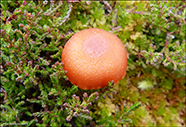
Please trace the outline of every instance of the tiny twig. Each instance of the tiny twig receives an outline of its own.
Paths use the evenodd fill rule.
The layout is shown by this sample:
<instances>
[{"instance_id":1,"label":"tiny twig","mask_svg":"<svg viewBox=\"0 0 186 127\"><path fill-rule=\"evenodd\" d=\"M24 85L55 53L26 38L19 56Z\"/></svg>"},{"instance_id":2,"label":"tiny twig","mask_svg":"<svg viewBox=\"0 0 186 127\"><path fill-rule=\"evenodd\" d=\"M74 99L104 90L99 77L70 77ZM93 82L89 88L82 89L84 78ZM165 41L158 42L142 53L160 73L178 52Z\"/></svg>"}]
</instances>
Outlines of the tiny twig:
<instances>
[{"instance_id":1,"label":"tiny twig","mask_svg":"<svg viewBox=\"0 0 186 127\"><path fill-rule=\"evenodd\" d=\"M7 101L7 93L2 87L0 90L0 93L1 91L4 95L4 99L3 103L6 103Z\"/></svg>"},{"instance_id":2,"label":"tiny twig","mask_svg":"<svg viewBox=\"0 0 186 127\"><path fill-rule=\"evenodd\" d=\"M103 1L104 5L111 11L112 11L112 7L111 6L108 2L109 1Z\"/></svg>"},{"instance_id":3,"label":"tiny twig","mask_svg":"<svg viewBox=\"0 0 186 127\"><path fill-rule=\"evenodd\" d=\"M64 20L60 20L57 25L57 27L62 25L69 17L72 10L72 5L73 4L69 3L69 9L66 16L62 19Z\"/></svg>"}]
</instances>

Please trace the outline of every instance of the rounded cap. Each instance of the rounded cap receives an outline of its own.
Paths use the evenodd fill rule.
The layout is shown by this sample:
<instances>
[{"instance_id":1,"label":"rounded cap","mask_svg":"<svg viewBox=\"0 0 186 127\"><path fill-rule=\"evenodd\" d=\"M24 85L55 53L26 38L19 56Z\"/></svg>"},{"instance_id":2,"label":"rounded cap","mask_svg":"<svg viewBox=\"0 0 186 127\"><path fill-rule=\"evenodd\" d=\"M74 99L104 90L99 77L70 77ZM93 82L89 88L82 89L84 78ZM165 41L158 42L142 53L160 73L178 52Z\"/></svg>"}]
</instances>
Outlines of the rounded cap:
<instances>
[{"instance_id":1,"label":"rounded cap","mask_svg":"<svg viewBox=\"0 0 186 127\"><path fill-rule=\"evenodd\" d=\"M98 89L108 85L109 82L113 80L116 85L125 75L127 66L127 52L123 44L118 37L113 34L101 29L95 28L89 28L91 29L86 29L79 32L72 36L67 43L66 43L62 53L62 61L64 64L64 70L67 71L66 75L71 83L78 86L80 88L85 90L90 89Z\"/></svg>"}]
</instances>

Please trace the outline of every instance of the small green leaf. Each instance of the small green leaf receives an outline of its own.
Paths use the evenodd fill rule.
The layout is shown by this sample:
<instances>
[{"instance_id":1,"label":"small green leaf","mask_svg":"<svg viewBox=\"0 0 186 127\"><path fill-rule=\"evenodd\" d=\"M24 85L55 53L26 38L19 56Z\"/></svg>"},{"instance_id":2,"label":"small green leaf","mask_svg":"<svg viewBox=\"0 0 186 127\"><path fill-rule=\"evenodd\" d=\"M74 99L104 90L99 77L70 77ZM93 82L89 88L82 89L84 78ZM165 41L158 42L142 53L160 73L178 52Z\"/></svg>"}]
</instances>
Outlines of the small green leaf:
<instances>
[{"instance_id":1,"label":"small green leaf","mask_svg":"<svg viewBox=\"0 0 186 127\"><path fill-rule=\"evenodd\" d=\"M130 107L127 111L127 114L130 113L130 112L135 110L136 109L140 106L141 106L141 103L139 102L137 102L132 105Z\"/></svg>"},{"instance_id":2,"label":"small green leaf","mask_svg":"<svg viewBox=\"0 0 186 127\"><path fill-rule=\"evenodd\" d=\"M152 71L152 75L155 76L157 76L156 70L154 68Z\"/></svg>"}]
</instances>

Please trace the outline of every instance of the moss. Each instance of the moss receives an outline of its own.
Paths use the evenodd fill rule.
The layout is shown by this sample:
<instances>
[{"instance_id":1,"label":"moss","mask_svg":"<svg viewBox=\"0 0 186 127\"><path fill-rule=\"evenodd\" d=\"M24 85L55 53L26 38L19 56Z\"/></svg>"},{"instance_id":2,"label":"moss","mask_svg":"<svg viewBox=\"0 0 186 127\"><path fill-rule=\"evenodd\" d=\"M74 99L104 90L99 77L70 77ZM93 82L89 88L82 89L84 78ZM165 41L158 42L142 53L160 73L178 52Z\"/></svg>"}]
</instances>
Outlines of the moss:
<instances>
[{"instance_id":1,"label":"moss","mask_svg":"<svg viewBox=\"0 0 186 127\"><path fill-rule=\"evenodd\" d=\"M37 126L96 126L100 125L107 126L173 126L183 126L186 124L185 119L185 76L186 72L185 55L185 10L183 1L169 1L165 2L159 1L111 1L101 2L97 1L75 2L54 1L43 1L1 1L1 22L0 51L1 55L0 64L1 83L0 96L1 104L0 108L1 112L1 120L0 125L8 126L14 124L18 125ZM94 27L103 29L113 33L119 37L128 51L128 64L126 76L122 79L118 85L114 86L110 83L106 88L98 90L90 90L84 91L71 84L65 74L61 60L61 55L64 45L71 36L79 31L90 27Z\"/></svg>"}]
</instances>

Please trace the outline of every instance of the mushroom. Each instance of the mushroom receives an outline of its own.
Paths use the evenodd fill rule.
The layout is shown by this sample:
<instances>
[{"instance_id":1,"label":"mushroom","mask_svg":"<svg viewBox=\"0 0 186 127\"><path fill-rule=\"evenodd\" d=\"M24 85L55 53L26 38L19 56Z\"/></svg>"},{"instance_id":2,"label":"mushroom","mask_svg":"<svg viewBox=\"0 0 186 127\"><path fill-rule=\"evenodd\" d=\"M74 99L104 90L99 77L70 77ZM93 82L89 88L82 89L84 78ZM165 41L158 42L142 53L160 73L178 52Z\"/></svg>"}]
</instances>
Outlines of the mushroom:
<instances>
[{"instance_id":1,"label":"mushroom","mask_svg":"<svg viewBox=\"0 0 186 127\"><path fill-rule=\"evenodd\" d=\"M114 81L114 85L118 84L120 80L124 77L126 73L127 63L127 52L123 44L119 38L115 35L111 33L101 29L95 28L89 28L91 29L86 29L79 32L72 36L65 45L63 50L62 52L62 56L61 60L64 64L64 70L67 71L66 75L71 83L75 85L84 90L99 89L104 87L107 86L110 81Z\"/></svg>"}]
</instances>

